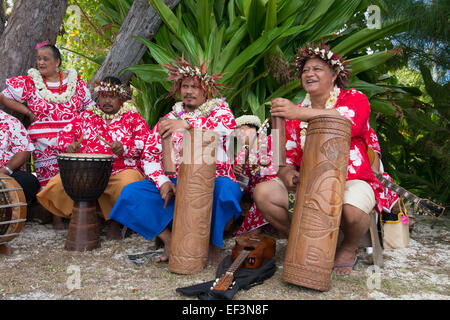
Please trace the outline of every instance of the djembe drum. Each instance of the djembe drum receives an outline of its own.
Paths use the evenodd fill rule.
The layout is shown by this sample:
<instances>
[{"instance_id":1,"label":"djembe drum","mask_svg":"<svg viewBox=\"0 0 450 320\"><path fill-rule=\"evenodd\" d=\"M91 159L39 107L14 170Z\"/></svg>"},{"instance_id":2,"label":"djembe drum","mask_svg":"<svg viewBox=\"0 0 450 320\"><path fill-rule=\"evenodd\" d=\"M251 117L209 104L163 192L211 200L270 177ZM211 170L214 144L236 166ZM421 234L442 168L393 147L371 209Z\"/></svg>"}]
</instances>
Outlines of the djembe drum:
<instances>
[{"instance_id":1,"label":"djembe drum","mask_svg":"<svg viewBox=\"0 0 450 320\"><path fill-rule=\"evenodd\" d=\"M12 240L19 235L26 221L27 211L27 205L25 196L21 187L15 179L6 175L0 173L0 249L0 253L9 253L5 244Z\"/></svg>"},{"instance_id":2,"label":"djembe drum","mask_svg":"<svg viewBox=\"0 0 450 320\"><path fill-rule=\"evenodd\" d=\"M169 259L169 271L182 274L193 274L201 271L206 266L208 258L211 220L216 169L216 157L217 135L213 131L197 129L191 129L184 134L183 141L183 155L179 170L173 222L171 245L171 253Z\"/></svg>"},{"instance_id":3,"label":"djembe drum","mask_svg":"<svg viewBox=\"0 0 450 320\"><path fill-rule=\"evenodd\" d=\"M309 121L300 172L300 182L297 188L296 197L283 269L283 280L295 284L322 291L327 291L329 286L338 237L349 156L349 151L351 135L351 121L339 116L319 116L313 118Z\"/></svg>"},{"instance_id":4,"label":"djembe drum","mask_svg":"<svg viewBox=\"0 0 450 320\"><path fill-rule=\"evenodd\" d=\"M74 205L68 231L66 242L65 249L71 251L88 251L100 247L99 226L98 218L96 212L96 201L104 191L109 181L112 170L114 159L112 155L100 154L69 154L67 153L58 155L58 163L60 170L60 175L64 189L74 202Z\"/></svg>"}]
</instances>

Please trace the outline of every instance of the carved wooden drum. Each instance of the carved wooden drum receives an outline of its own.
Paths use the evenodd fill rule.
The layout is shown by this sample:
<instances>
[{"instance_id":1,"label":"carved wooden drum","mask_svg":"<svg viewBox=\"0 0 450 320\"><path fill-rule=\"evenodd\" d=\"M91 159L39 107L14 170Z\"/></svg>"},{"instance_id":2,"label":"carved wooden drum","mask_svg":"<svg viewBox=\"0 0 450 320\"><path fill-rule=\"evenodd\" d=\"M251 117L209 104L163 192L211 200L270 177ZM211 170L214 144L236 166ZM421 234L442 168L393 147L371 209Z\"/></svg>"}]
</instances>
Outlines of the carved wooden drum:
<instances>
[{"instance_id":1,"label":"carved wooden drum","mask_svg":"<svg viewBox=\"0 0 450 320\"><path fill-rule=\"evenodd\" d=\"M351 122L340 116L319 116L313 118L309 121L303 157L300 170L300 182L297 188L296 198L283 269L283 280L295 284L322 291L328 291L335 253L341 216L349 155L349 151L351 135Z\"/></svg>"},{"instance_id":2,"label":"carved wooden drum","mask_svg":"<svg viewBox=\"0 0 450 320\"><path fill-rule=\"evenodd\" d=\"M96 201L104 191L109 181L112 170L114 159L112 155L100 154L66 154L58 154L58 162L62 183L65 191L74 201L74 206L68 232L65 249L71 251L84 251L94 249L100 247L99 228L98 218L96 214Z\"/></svg>"},{"instance_id":3,"label":"carved wooden drum","mask_svg":"<svg viewBox=\"0 0 450 320\"><path fill-rule=\"evenodd\" d=\"M24 193L21 187L16 180L11 177L0 173L0 246L3 245L12 240L19 235L25 223L27 214L27 205Z\"/></svg>"},{"instance_id":4,"label":"carved wooden drum","mask_svg":"<svg viewBox=\"0 0 450 320\"><path fill-rule=\"evenodd\" d=\"M218 141L217 134L213 131L197 129L190 129L183 137L183 155L180 167L175 202L171 247L171 253L169 259L169 271L182 274L192 274L200 272L207 264L209 246L212 209L216 167L216 149Z\"/></svg>"}]
</instances>

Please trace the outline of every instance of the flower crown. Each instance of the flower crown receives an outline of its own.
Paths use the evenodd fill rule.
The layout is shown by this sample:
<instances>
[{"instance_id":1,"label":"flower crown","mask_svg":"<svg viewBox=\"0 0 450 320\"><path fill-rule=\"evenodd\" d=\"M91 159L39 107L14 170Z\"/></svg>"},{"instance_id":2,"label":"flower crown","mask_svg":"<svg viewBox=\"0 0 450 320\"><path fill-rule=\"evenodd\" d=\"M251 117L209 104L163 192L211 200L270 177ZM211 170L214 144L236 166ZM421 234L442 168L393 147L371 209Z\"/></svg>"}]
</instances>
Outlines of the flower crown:
<instances>
[{"instance_id":1,"label":"flower crown","mask_svg":"<svg viewBox=\"0 0 450 320\"><path fill-rule=\"evenodd\" d=\"M184 59L184 57L180 57L171 64L166 64L162 66L167 69L169 74L168 81L174 81L172 86L171 95L174 95L180 91L182 79L187 78L193 78L199 82L199 84L208 97L211 95L215 96L219 94L217 86L225 86L217 83L215 80L221 78L221 75L216 75L208 74L207 71L208 63L204 62L199 66L194 66L189 62Z\"/></svg>"},{"instance_id":2,"label":"flower crown","mask_svg":"<svg viewBox=\"0 0 450 320\"><path fill-rule=\"evenodd\" d=\"M253 115L244 115L235 119L236 123L236 127L239 127L243 125L253 125L260 129L261 125L261 122L259 118L257 116Z\"/></svg>"},{"instance_id":3,"label":"flower crown","mask_svg":"<svg viewBox=\"0 0 450 320\"><path fill-rule=\"evenodd\" d=\"M343 56L339 56L336 52L331 51L330 47L324 43L321 43L317 45L308 43L307 46L300 48L297 54L294 59L294 63L299 76L301 77L305 63L311 58L317 57L321 59L328 64L331 69L337 74L337 78L338 86L342 88L348 86L348 79L351 69L349 69L348 61Z\"/></svg>"},{"instance_id":4,"label":"flower crown","mask_svg":"<svg viewBox=\"0 0 450 320\"><path fill-rule=\"evenodd\" d=\"M127 100L131 95L131 90L128 88L122 85L117 84L113 84L109 82L105 82L101 81L100 82L96 82L96 85L94 89L94 92L98 94L101 92L111 92L115 94L115 95L119 95L122 99Z\"/></svg>"}]
</instances>

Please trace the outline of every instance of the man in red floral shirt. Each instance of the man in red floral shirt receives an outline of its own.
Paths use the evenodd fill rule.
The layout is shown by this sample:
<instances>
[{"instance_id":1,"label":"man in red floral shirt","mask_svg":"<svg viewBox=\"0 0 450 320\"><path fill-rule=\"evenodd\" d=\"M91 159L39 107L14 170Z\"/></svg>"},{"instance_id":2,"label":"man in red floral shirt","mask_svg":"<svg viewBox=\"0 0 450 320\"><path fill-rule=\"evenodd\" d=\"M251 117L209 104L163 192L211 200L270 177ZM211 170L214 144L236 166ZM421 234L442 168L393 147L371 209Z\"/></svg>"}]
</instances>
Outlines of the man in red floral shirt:
<instances>
[{"instance_id":1,"label":"man in red floral shirt","mask_svg":"<svg viewBox=\"0 0 450 320\"><path fill-rule=\"evenodd\" d=\"M192 128L216 131L220 136L221 141L216 149L216 169L211 227L210 263L215 263L220 257L220 248L223 244L223 235L225 226L230 219L239 217L241 212L240 201L242 194L234 176L228 153L229 139L236 126L235 117L224 98L211 98L217 93L215 80L217 76L211 75L206 72L206 64L195 66L181 58L174 63L166 66L169 70L170 76L167 80L173 80L172 95L181 95L181 100L174 105L171 112L165 115L165 120L157 123L146 141L144 162L143 166L148 179L131 184L124 189L110 216L141 235L148 240L158 237L164 242L165 248L164 254L155 261L162 262L168 261L170 255L171 239L171 232L170 228L173 218L177 179L183 143L183 131ZM161 138L172 137L175 159L176 173L168 176L164 173Z\"/></svg>"},{"instance_id":2,"label":"man in red floral shirt","mask_svg":"<svg viewBox=\"0 0 450 320\"><path fill-rule=\"evenodd\" d=\"M112 77L107 77L94 88L98 96L99 107L95 106L90 106L67 125L58 135L58 147L63 152L71 153L104 154L111 154L115 157L111 176L108 185L98 201L103 217L110 222L106 240L121 239L120 224L113 220L109 220L109 215L123 188L130 183L145 179L141 167L141 158L143 154L145 141L150 132L148 125L132 105L124 104L129 94L128 90L122 85L119 79ZM72 214L73 202L64 191L59 173L56 177L52 178L46 188L38 194L38 199L44 207L57 216L68 218Z\"/></svg>"},{"instance_id":3,"label":"man in red floral shirt","mask_svg":"<svg viewBox=\"0 0 450 320\"><path fill-rule=\"evenodd\" d=\"M31 153L34 149L34 147L28 134L24 126L19 120L3 111L4 110L0 110L0 173L13 177L21 186L28 203L32 202L36 199L36 195L39 190L40 186L39 182L33 174L20 169L30 157Z\"/></svg>"}]
</instances>

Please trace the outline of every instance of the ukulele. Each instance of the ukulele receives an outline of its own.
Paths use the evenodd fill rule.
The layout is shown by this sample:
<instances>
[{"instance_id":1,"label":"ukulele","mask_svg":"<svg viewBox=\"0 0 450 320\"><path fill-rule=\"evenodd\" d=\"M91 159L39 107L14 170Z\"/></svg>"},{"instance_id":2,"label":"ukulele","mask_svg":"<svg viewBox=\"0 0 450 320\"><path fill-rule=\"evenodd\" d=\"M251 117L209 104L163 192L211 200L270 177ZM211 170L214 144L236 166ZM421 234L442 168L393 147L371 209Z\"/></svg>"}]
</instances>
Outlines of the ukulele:
<instances>
[{"instance_id":1,"label":"ukulele","mask_svg":"<svg viewBox=\"0 0 450 320\"><path fill-rule=\"evenodd\" d=\"M249 235L247 234L236 237L235 242L236 240L235 246L232 250L232 255L233 263L221 277L216 280L210 290L227 291L234 283L234 274L238 268L242 266L243 268L254 269L259 268L264 261L272 258L275 256L276 246L276 242L274 238L266 236L256 235Z\"/></svg>"},{"instance_id":2,"label":"ukulele","mask_svg":"<svg viewBox=\"0 0 450 320\"><path fill-rule=\"evenodd\" d=\"M403 197L411 201L417 205L421 209L425 211L429 214L435 218L438 218L443 215L446 208L428 199L423 199L417 196L400 186L392 182L386 178L380 173L374 172L375 175L384 187L394 191L401 197ZM368 148L368 153L370 162L372 163L375 157L374 152L371 148Z\"/></svg>"}]
</instances>

